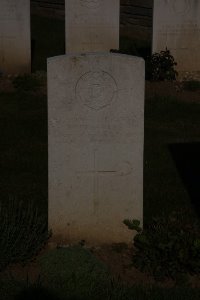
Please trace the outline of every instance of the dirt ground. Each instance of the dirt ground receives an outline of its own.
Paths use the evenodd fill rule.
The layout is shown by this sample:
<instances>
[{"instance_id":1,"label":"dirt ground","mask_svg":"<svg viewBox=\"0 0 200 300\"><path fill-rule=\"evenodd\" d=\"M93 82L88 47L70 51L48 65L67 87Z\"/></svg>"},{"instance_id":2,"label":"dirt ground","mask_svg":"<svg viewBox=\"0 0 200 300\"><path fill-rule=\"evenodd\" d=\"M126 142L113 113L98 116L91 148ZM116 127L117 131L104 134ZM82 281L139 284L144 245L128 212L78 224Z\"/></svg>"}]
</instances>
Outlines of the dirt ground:
<instances>
[{"instance_id":1,"label":"dirt ground","mask_svg":"<svg viewBox=\"0 0 200 300\"><path fill-rule=\"evenodd\" d=\"M125 248L118 244L112 245L106 245L96 248L91 249L91 253L94 255L107 266L112 276L112 277L128 286L138 285L142 285L146 287L154 285L158 286L162 288L170 288L176 286L176 282L170 279L167 279L163 281L157 281L151 276L136 269L132 264L133 247ZM34 261L28 263L24 266L17 264L10 265L4 272L0 273L0 278L6 278L5 277L13 278L19 280L28 280L33 283L37 281L41 274L41 271L38 263L37 262L37 258L44 254L48 250L48 246L42 250L40 254L36 257ZM189 286L193 288L200 288L200 276L189 276Z\"/></svg>"},{"instance_id":2,"label":"dirt ground","mask_svg":"<svg viewBox=\"0 0 200 300\"><path fill-rule=\"evenodd\" d=\"M184 102L188 102L192 103L193 102L200 103L200 89L193 91L189 90L185 90L183 86L183 82L179 81L171 81L173 82L168 81L158 82L154 82L146 81L145 84L145 94L146 98L151 97L157 96L158 98L159 96L166 97L173 97L178 99L179 101Z\"/></svg>"}]
</instances>

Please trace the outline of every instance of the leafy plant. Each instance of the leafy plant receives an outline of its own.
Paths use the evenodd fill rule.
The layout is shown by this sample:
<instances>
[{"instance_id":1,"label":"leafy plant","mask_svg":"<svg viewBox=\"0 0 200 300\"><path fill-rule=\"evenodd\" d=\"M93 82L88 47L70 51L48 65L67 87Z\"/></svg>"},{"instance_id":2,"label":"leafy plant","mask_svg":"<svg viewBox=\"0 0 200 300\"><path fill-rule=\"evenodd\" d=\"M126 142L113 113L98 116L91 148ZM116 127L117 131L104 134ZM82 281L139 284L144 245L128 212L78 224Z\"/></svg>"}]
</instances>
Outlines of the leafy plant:
<instances>
[{"instance_id":1,"label":"leafy plant","mask_svg":"<svg viewBox=\"0 0 200 300\"><path fill-rule=\"evenodd\" d=\"M140 221L138 220L131 220L125 219L123 222L129 229L137 231L138 233L142 231L142 228L140 226Z\"/></svg>"},{"instance_id":2,"label":"leafy plant","mask_svg":"<svg viewBox=\"0 0 200 300\"><path fill-rule=\"evenodd\" d=\"M16 262L24 263L38 253L47 241L51 233L47 229L47 225L44 219L38 213L37 209L32 202L25 203L13 198L9 199L8 203L0 203L0 267L0 271L4 269L8 265L11 263L18 263Z\"/></svg>"},{"instance_id":3,"label":"leafy plant","mask_svg":"<svg viewBox=\"0 0 200 300\"><path fill-rule=\"evenodd\" d=\"M187 220L186 215L173 213L169 218L162 217L153 219L153 222L142 231L135 235L134 240L134 245L136 249L135 253L133 255L133 265L144 272L148 272L157 279L162 279L166 277L170 277L174 279L180 278L182 274L196 274L200 273L200 232L198 224L190 224ZM128 222L124 222L129 228L138 231L134 226L131 226L132 220Z\"/></svg>"},{"instance_id":4,"label":"leafy plant","mask_svg":"<svg viewBox=\"0 0 200 300\"><path fill-rule=\"evenodd\" d=\"M175 80L178 73L174 68L177 64L174 59L174 57L170 54L170 50L166 49L165 51L160 51L160 53L154 53L149 57L147 58L146 63L146 79L155 81L174 80Z\"/></svg>"}]
</instances>

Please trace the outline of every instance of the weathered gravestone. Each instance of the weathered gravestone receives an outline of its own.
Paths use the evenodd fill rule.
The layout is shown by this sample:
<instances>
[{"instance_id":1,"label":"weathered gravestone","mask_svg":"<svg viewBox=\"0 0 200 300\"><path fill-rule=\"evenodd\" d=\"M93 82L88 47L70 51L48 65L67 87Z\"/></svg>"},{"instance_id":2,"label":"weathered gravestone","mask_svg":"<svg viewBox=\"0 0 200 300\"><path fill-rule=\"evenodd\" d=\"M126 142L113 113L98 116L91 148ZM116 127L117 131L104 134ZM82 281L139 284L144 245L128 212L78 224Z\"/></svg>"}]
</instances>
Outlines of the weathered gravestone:
<instances>
[{"instance_id":1,"label":"weathered gravestone","mask_svg":"<svg viewBox=\"0 0 200 300\"><path fill-rule=\"evenodd\" d=\"M83 52L93 52L110 51L110 49L119 49L119 9L120 5L119 0L65 0L65 17L66 44L66 53Z\"/></svg>"},{"instance_id":2,"label":"weathered gravestone","mask_svg":"<svg viewBox=\"0 0 200 300\"><path fill-rule=\"evenodd\" d=\"M11 74L15 73L17 74L30 72L31 62L30 29L30 0L0 0L0 72L7 74Z\"/></svg>"},{"instance_id":3,"label":"weathered gravestone","mask_svg":"<svg viewBox=\"0 0 200 300\"><path fill-rule=\"evenodd\" d=\"M143 220L143 133L144 111L144 63L143 59L126 55L104 53L100 54L85 54L60 56L48 59L48 106L49 128L49 226L53 231L54 241L65 242L71 242L83 240L92 244L119 242L132 242L133 233L122 222L126 218Z\"/></svg>"},{"instance_id":4,"label":"weathered gravestone","mask_svg":"<svg viewBox=\"0 0 200 300\"><path fill-rule=\"evenodd\" d=\"M175 59L178 64L177 67L178 71L200 71L200 1L192 0L154 0L153 27L153 41L152 52L158 52L165 49L167 47L171 52Z\"/></svg>"}]
</instances>

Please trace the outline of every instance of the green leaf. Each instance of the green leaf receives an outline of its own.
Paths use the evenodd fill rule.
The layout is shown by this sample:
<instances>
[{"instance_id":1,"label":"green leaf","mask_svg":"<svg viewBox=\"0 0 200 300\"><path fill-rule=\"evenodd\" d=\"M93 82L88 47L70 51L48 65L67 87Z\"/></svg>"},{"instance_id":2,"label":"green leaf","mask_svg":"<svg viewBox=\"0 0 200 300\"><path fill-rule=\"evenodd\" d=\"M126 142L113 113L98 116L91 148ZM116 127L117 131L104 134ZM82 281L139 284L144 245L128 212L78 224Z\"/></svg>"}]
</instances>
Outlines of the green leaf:
<instances>
[{"instance_id":1,"label":"green leaf","mask_svg":"<svg viewBox=\"0 0 200 300\"><path fill-rule=\"evenodd\" d=\"M131 230L136 230L137 232L141 232L142 230L143 229L139 227L140 223L140 221L135 219L132 220L126 219L122 222Z\"/></svg>"}]
</instances>

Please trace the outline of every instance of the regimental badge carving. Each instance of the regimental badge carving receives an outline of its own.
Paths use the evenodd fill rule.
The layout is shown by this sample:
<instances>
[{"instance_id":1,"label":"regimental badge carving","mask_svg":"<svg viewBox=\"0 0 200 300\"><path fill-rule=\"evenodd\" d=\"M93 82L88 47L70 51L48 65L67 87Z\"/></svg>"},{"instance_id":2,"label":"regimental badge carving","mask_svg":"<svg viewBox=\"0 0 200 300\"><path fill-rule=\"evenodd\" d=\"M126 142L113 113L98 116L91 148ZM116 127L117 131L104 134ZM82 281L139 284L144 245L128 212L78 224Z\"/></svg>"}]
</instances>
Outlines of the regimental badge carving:
<instances>
[{"instance_id":1,"label":"regimental badge carving","mask_svg":"<svg viewBox=\"0 0 200 300\"><path fill-rule=\"evenodd\" d=\"M9 19L16 11L16 3L14 1L8 0L1 0L0 18L0 20L1 22L3 18L4 19L8 18Z\"/></svg>"},{"instance_id":2,"label":"regimental badge carving","mask_svg":"<svg viewBox=\"0 0 200 300\"><path fill-rule=\"evenodd\" d=\"M84 105L91 109L98 110L102 109L107 106L110 105L116 95L117 91L117 85L115 79L108 73L104 71L98 71L96 72L88 72L82 75L77 82L75 90L76 92L76 98L77 96L81 100Z\"/></svg>"},{"instance_id":3,"label":"regimental badge carving","mask_svg":"<svg viewBox=\"0 0 200 300\"><path fill-rule=\"evenodd\" d=\"M183 15L188 13L187 12L190 10L190 0L174 0L172 1L172 5L173 11L177 14Z\"/></svg>"},{"instance_id":4,"label":"regimental badge carving","mask_svg":"<svg viewBox=\"0 0 200 300\"><path fill-rule=\"evenodd\" d=\"M102 1L103 0L80 0L81 5L84 7L91 9L95 9L99 7Z\"/></svg>"}]
</instances>

